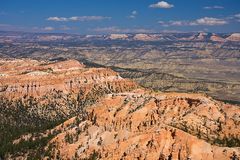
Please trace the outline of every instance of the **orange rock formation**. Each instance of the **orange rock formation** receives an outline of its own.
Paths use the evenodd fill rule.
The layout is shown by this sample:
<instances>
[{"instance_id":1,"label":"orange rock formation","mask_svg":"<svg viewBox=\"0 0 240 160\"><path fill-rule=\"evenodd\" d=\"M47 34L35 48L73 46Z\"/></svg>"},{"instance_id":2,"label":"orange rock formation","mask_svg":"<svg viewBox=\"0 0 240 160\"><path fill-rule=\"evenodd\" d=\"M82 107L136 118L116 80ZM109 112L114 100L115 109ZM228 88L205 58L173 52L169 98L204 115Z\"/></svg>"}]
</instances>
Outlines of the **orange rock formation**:
<instances>
[{"instance_id":1,"label":"orange rock formation","mask_svg":"<svg viewBox=\"0 0 240 160\"><path fill-rule=\"evenodd\" d=\"M133 88L137 85L131 81L122 78L115 72L107 68L87 68L82 64L75 60L71 60L54 63L41 62L32 60L28 60L10 60L8 61L4 60L0 61L0 94L9 98L17 98L26 96L39 97L45 95L54 90L58 91L62 91L65 93L78 92L80 87L90 88L94 85L103 86L109 85L110 88L114 90L123 91L128 88Z\"/></svg>"},{"instance_id":2,"label":"orange rock formation","mask_svg":"<svg viewBox=\"0 0 240 160\"><path fill-rule=\"evenodd\" d=\"M227 160L240 155L240 148L236 147L231 148L212 145L209 142L218 136L228 136L231 134L235 134L239 136L239 121L240 111L239 107L224 104L201 95L195 94L154 94L141 90L137 90L134 92L116 94L110 94L94 105L87 109L88 115L86 120L78 124L74 123L73 119L66 123L70 124L60 129L61 133L56 136L49 144L56 146L52 151L56 157L57 155L64 159L79 158L88 158L91 154L96 153L100 159L185 159L202 160L200 159L211 160ZM74 140L71 142L66 142L66 136L70 135ZM222 129L219 131L219 123L222 123Z\"/></svg>"},{"instance_id":3,"label":"orange rock formation","mask_svg":"<svg viewBox=\"0 0 240 160\"><path fill-rule=\"evenodd\" d=\"M97 102L93 105L86 108L86 117L73 117L60 125L39 135L40 137L55 133L54 138L45 146L44 150L51 154L52 159L80 159L97 157L100 159L150 159L148 160L157 159L163 160L168 159L217 160L235 159L240 156L240 150L239 146L234 146L233 140L239 139L240 133L239 127L240 121L240 107L223 103L206 96L199 94L167 93L158 93L142 89L136 89L137 85L131 81L123 79L116 73L109 69L103 68L87 68L82 64L74 60L52 63L40 62L32 60L12 60L10 61L0 61L0 95L12 98L18 98L24 96L31 96L38 97L47 94L53 90L60 90L66 93L75 92L77 93L80 87L90 88L94 85L107 86L117 92L105 95ZM24 135L19 139L13 142L18 143L22 140L36 139L36 135ZM20 159L26 158L28 154L23 154ZM45 156L44 160L51 157ZM233 142L230 144L224 142ZM233 145L230 149L229 145Z\"/></svg>"}]
</instances>

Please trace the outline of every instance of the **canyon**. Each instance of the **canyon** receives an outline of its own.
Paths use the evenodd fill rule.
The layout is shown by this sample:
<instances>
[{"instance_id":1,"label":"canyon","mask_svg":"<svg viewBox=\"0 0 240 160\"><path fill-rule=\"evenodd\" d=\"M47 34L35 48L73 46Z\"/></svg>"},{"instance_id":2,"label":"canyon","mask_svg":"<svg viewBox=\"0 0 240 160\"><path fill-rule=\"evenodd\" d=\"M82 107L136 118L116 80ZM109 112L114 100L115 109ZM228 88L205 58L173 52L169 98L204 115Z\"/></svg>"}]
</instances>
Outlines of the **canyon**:
<instances>
[{"instance_id":1,"label":"canyon","mask_svg":"<svg viewBox=\"0 0 240 160\"><path fill-rule=\"evenodd\" d=\"M240 104L240 85L239 81L240 77L240 72L239 33L207 33L203 32L177 33L152 33L124 34L88 35L60 34L48 33L43 34L39 33L13 32L0 32L0 58L28 58L41 61L50 60L58 60L75 59L81 61L88 67L110 68L119 73L121 77L132 79L144 87L160 91L171 92L205 93L214 98L234 104Z\"/></svg>"},{"instance_id":2,"label":"canyon","mask_svg":"<svg viewBox=\"0 0 240 160\"><path fill-rule=\"evenodd\" d=\"M189 0L185 2L177 0L101 0L4 0L0 0L0 160L240 160L240 9L240 0Z\"/></svg>"},{"instance_id":3,"label":"canyon","mask_svg":"<svg viewBox=\"0 0 240 160\"><path fill-rule=\"evenodd\" d=\"M95 35L56 34L48 33L0 32L0 159L141 159L176 159L237 160L240 156L240 133L239 129L240 119L239 99L240 93L240 74L239 33L224 34L199 32L200 33L151 33Z\"/></svg>"},{"instance_id":4,"label":"canyon","mask_svg":"<svg viewBox=\"0 0 240 160\"><path fill-rule=\"evenodd\" d=\"M44 60L18 59L0 59L0 92L1 104L0 116L1 120L0 145L1 157L5 159L25 159L32 157L39 159L164 159L204 159L235 160L240 158L240 143L239 138L240 110L239 106L218 101L203 93L189 93L163 92L144 88L132 80L126 79L109 68L99 68L90 67L76 60L56 60L48 61ZM43 124L49 124L45 128ZM10 132L14 130L17 134Z\"/></svg>"}]
</instances>

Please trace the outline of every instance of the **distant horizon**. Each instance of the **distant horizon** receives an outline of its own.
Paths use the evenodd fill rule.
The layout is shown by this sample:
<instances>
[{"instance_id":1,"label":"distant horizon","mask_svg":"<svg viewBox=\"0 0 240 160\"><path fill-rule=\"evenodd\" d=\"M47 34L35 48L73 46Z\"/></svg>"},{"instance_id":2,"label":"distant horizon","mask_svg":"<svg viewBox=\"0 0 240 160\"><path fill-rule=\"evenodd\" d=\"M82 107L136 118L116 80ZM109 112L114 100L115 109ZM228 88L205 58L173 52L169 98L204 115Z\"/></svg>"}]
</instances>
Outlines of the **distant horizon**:
<instances>
[{"instance_id":1,"label":"distant horizon","mask_svg":"<svg viewBox=\"0 0 240 160\"><path fill-rule=\"evenodd\" d=\"M118 35L123 34L127 34L131 35L138 34L182 34L186 33L184 34L193 33L201 33L218 34L229 34L240 33L240 32L211 32L200 31L178 32L156 32L148 33L144 32L132 33L103 33L89 34L73 33L56 32L42 32L26 31L13 31L9 30L5 31L6 30L0 30L0 32L10 32L15 33L13 32L17 33L36 34L58 34L75 35L83 35L81 36L88 35L109 35L114 34Z\"/></svg>"},{"instance_id":2,"label":"distant horizon","mask_svg":"<svg viewBox=\"0 0 240 160\"><path fill-rule=\"evenodd\" d=\"M90 34L132 33L148 33L171 32L198 32L227 33L240 32L240 1L234 0L217 0L219 1L207 0L196 1L188 0L150 0L146 1L142 0L123 0L119 1L107 0L90 0L86 1L76 0L33 0L35 1L27 0L1 0L0 5L0 30L9 31L45 32L50 33L70 33L83 35Z\"/></svg>"}]
</instances>

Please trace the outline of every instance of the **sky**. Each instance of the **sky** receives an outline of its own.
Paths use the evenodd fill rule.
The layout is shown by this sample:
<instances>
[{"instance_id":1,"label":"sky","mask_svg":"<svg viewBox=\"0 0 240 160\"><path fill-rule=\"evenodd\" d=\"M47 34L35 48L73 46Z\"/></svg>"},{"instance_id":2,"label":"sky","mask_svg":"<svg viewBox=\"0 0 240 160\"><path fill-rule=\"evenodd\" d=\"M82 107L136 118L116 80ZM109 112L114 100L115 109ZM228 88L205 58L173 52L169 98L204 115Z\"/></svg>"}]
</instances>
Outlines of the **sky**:
<instances>
[{"instance_id":1,"label":"sky","mask_svg":"<svg viewBox=\"0 0 240 160\"><path fill-rule=\"evenodd\" d=\"M116 33L147 33L170 32L212 32L219 33L240 32L240 0L163 0L165 1L157 0L0 0L0 30L7 31L44 32L57 33L97 34Z\"/></svg>"}]
</instances>

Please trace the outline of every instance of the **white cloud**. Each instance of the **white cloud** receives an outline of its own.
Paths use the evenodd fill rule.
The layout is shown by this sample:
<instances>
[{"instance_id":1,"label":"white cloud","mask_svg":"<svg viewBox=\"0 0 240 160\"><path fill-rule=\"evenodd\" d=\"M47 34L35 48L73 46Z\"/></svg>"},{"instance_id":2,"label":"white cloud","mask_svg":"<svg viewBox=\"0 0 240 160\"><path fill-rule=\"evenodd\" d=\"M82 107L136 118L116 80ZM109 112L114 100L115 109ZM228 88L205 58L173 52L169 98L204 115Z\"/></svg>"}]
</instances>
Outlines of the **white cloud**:
<instances>
[{"instance_id":1,"label":"white cloud","mask_svg":"<svg viewBox=\"0 0 240 160\"><path fill-rule=\"evenodd\" d=\"M114 26L110 27L106 27L100 28L90 29L91 31L103 33L152 33L155 31L151 30L142 28L131 28L133 29L127 28L121 28Z\"/></svg>"},{"instance_id":2,"label":"white cloud","mask_svg":"<svg viewBox=\"0 0 240 160\"><path fill-rule=\"evenodd\" d=\"M182 26L187 25L187 22L185 21L170 21L170 25L175 26Z\"/></svg>"},{"instance_id":3,"label":"white cloud","mask_svg":"<svg viewBox=\"0 0 240 160\"><path fill-rule=\"evenodd\" d=\"M64 17L50 17L46 19L49 21L68 21L68 19Z\"/></svg>"},{"instance_id":4,"label":"white cloud","mask_svg":"<svg viewBox=\"0 0 240 160\"><path fill-rule=\"evenodd\" d=\"M43 30L46 31L51 31L55 30L55 28L48 26L46 27L44 27Z\"/></svg>"},{"instance_id":5,"label":"white cloud","mask_svg":"<svg viewBox=\"0 0 240 160\"><path fill-rule=\"evenodd\" d=\"M234 17L239 18L240 18L240 12L239 14L235 14Z\"/></svg>"},{"instance_id":6,"label":"white cloud","mask_svg":"<svg viewBox=\"0 0 240 160\"><path fill-rule=\"evenodd\" d=\"M78 21L79 17L75 16L68 18L69 21Z\"/></svg>"},{"instance_id":7,"label":"white cloud","mask_svg":"<svg viewBox=\"0 0 240 160\"><path fill-rule=\"evenodd\" d=\"M161 1L155 4L152 4L148 7L153 8L165 8L166 9L174 7L174 5L172 4L168 4L170 3L163 1Z\"/></svg>"},{"instance_id":8,"label":"white cloud","mask_svg":"<svg viewBox=\"0 0 240 160\"><path fill-rule=\"evenodd\" d=\"M176 21L158 21L158 22L161 26L166 27L173 26L172 22L178 22ZM179 20L179 22L180 22L180 21Z\"/></svg>"},{"instance_id":9,"label":"white cloud","mask_svg":"<svg viewBox=\"0 0 240 160\"><path fill-rule=\"evenodd\" d=\"M75 21L96 21L107 20L111 19L111 17L99 16L75 16L67 18L65 17L50 17L46 19L49 21L56 21L60 22Z\"/></svg>"},{"instance_id":10,"label":"white cloud","mask_svg":"<svg viewBox=\"0 0 240 160\"><path fill-rule=\"evenodd\" d=\"M138 13L135 9L134 11L132 11L130 16L128 18L134 19L134 17L135 19Z\"/></svg>"},{"instance_id":11,"label":"white cloud","mask_svg":"<svg viewBox=\"0 0 240 160\"><path fill-rule=\"evenodd\" d=\"M175 21L172 20L167 22L161 21L158 22L158 23L163 26L165 27L174 26L186 26L190 25L190 22L186 21L179 21L181 20Z\"/></svg>"},{"instance_id":12,"label":"white cloud","mask_svg":"<svg viewBox=\"0 0 240 160\"><path fill-rule=\"evenodd\" d=\"M137 17L135 15L131 15L127 18L134 19Z\"/></svg>"},{"instance_id":13,"label":"white cloud","mask_svg":"<svg viewBox=\"0 0 240 160\"><path fill-rule=\"evenodd\" d=\"M173 20L169 21L165 22L166 21L159 21L158 23L163 26L165 27L174 26L196 26L200 25L205 26L209 26L224 25L228 23L226 20L217 18L209 17L203 17L205 18L201 18L191 21L186 21L182 20L176 21L171 21Z\"/></svg>"},{"instance_id":14,"label":"white cloud","mask_svg":"<svg viewBox=\"0 0 240 160\"><path fill-rule=\"evenodd\" d=\"M216 6L207 6L203 8L205 9L209 9L207 10L216 9L224 9L224 7L223 6L219 6L215 5Z\"/></svg>"},{"instance_id":15,"label":"white cloud","mask_svg":"<svg viewBox=\"0 0 240 160\"><path fill-rule=\"evenodd\" d=\"M166 24L166 22L164 21L158 21L158 23L162 25Z\"/></svg>"},{"instance_id":16,"label":"white cloud","mask_svg":"<svg viewBox=\"0 0 240 160\"><path fill-rule=\"evenodd\" d=\"M110 17L96 16L82 16L78 17L74 16L76 17L70 17L69 20L74 21L93 21L108 20L112 18Z\"/></svg>"},{"instance_id":17,"label":"white cloud","mask_svg":"<svg viewBox=\"0 0 240 160\"><path fill-rule=\"evenodd\" d=\"M206 25L210 26L219 25L224 25L228 23L226 20L222 19L215 18L209 17L205 17L203 18L197 19L196 22L197 25Z\"/></svg>"},{"instance_id":18,"label":"white cloud","mask_svg":"<svg viewBox=\"0 0 240 160\"><path fill-rule=\"evenodd\" d=\"M235 22L240 22L240 13L236 14L235 15L230 17L231 19L237 21Z\"/></svg>"},{"instance_id":19,"label":"white cloud","mask_svg":"<svg viewBox=\"0 0 240 160\"><path fill-rule=\"evenodd\" d=\"M135 9L133 12L132 10L132 15L137 15L137 11Z\"/></svg>"},{"instance_id":20,"label":"white cloud","mask_svg":"<svg viewBox=\"0 0 240 160\"><path fill-rule=\"evenodd\" d=\"M240 22L240 13L238 13L236 14L225 17L227 18L224 18L230 22Z\"/></svg>"}]
</instances>

